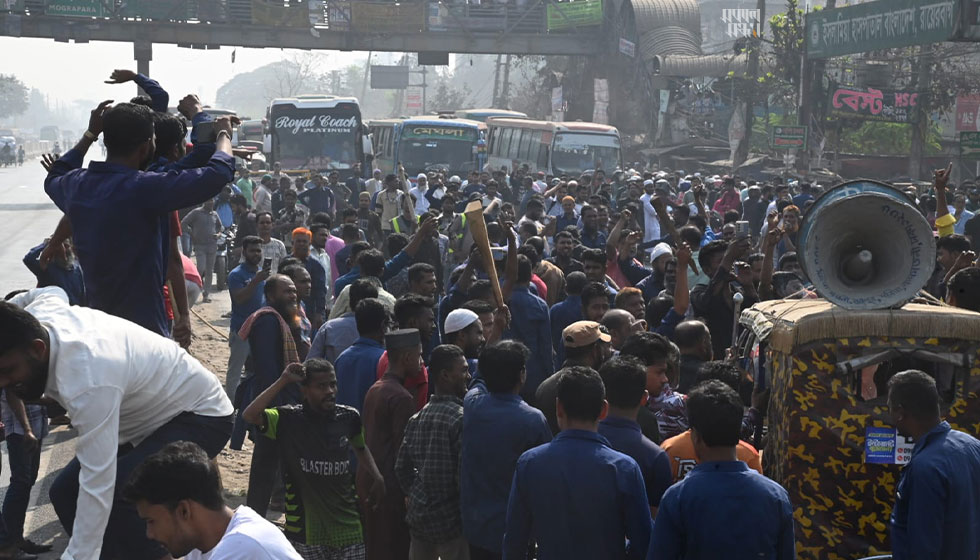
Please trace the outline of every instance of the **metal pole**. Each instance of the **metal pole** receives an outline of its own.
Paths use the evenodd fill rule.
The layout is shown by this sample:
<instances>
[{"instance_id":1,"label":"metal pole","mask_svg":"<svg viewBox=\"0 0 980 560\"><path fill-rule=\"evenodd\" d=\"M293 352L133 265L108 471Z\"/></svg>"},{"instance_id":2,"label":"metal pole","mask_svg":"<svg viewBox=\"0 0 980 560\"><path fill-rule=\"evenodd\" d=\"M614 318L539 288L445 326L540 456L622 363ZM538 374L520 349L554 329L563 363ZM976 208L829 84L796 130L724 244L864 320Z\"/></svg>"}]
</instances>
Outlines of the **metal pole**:
<instances>
[{"instance_id":1,"label":"metal pole","mask_svg":"<svg viewBox=\"0 0 980 560\"><path fill-rule=\"evenodd\" d=\"M364 73L364 77L362 87L361 96L359 101L364 104L366 97L366 92L370 73L371 61L373 51L369 51L365 68Z\"/></svg>"},{"instance_id":2,"label":"metal pole","mask_svg":"<svg viewBox=\"0 0 980 560\"><path fill-rule=\"evenodd\" d=\"M152 59L152 44L136 42L134 45L134 58L137 63L137 72L146 76L149 76L150 72L150 62ZM137 95L145 95L145 92L141 88L137 88Z\"/></svg>"},{"instance_id":3,"label":"metal pole","mask_svg":"<svg viewBox=\"0 0 980 560\"><path fill-rule=\"evenodd\" d=\"M424 65L422 68L422 114L426 114L427 111L426 102L427 82L426 81L427 70Z\"/></svg>"}]
</instances>

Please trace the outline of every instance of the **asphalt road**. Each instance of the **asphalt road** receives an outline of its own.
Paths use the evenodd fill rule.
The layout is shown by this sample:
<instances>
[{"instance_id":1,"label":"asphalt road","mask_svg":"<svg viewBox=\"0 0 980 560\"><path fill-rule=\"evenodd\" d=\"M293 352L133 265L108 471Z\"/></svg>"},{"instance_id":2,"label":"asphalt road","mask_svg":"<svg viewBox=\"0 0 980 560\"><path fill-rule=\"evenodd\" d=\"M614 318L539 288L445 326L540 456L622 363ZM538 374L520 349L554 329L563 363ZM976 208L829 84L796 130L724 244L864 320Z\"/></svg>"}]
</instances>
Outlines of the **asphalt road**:
<instances>
[{"instance_id":1,"label":"asphalt road","mask_svg":"<svg viewBox=\"0 0 980 560\"><path fill-rule=\"evenodd\" d=\"M13 290L34 287L35 279L21 261L30 248L38 244L53 232L61 213L44 193L43 186L45 174L37 159L25 163L23 167L0 167L0 261L0 297ZM48 500L48 490L56 475L74 456L75 432L65 427L57 427L43 442L38 480L33 489L25 525L25 536L37 542L53 544L53 552L39 556L43 558L57 558L67 545L67 538ZM9 469L5 444L2 448L2 470L0 474L0 494L5 493L9 480Z\"/></svg>"}]
</instances>

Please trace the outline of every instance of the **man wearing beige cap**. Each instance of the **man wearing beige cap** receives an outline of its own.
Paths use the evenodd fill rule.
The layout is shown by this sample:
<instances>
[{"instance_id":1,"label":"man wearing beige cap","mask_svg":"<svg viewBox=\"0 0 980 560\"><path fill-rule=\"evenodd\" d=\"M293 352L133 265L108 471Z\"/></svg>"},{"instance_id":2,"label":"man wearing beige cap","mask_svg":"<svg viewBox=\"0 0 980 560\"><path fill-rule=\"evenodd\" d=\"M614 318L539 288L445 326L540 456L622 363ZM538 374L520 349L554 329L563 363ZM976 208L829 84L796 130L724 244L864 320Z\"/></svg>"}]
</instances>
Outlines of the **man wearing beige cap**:
<instances>
[{"instance_id":1,"label":"man wearing beige cap","mask_svg":"<svg viewBox=\"0 0 980 560\"><path fill-rule=\"evenodd\" d=\"M576 366L582 366L597 370L612 354L611 342L612 338L608 332L598 323L593 321L578 321L565 328L562 333L566 358L561 369L540 384L535 394L535 399L538 407L544 414L553 432L557 435L558 429L555 400L557 396L558 379L565 368Z\"/></svg>"}]
</instances>

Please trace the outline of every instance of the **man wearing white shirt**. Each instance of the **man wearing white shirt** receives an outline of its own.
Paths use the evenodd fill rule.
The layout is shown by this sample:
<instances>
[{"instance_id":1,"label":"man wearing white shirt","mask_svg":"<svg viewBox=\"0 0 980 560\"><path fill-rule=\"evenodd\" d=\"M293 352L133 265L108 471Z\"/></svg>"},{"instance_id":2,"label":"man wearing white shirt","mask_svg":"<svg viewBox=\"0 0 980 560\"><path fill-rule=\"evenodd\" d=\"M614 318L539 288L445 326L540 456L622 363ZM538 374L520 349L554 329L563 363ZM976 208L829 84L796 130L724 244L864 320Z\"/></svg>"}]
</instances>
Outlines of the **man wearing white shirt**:
<instances>
[{"instance_id":1,"label":"man wearing white shirt","mask_svg":"<svg viewBox=\"0 0 980 560\"><path fill-rule=\"evenodd\" d=\"M639 198L644 215L644 244L661 238L660 225L659 219L655 210L651 202L655 195L655 190L656 186L653 180L646 180L643 185L644 193Z\"/></svg>"},{"instance_id":2,"label":"man wearing white shirt","mask_svg":"<svg viewBox=\"0 0 980 560\"><path fill-rule=\"evenodd\" d=\"M105 549L105 557L132 560L154 560L167 557L165 549L145 536L145 523L139 519L133 506L115 498L117 488L145 458L173 441L186 440L199 444L214 458L227 442L231 431L233 407L216 376L172 341L127 321L90 308L69 306L66 293L56 286L31 290L0 304L0 387L8 387L24 400L36 400L44 394L66 409L78 434L76 457L59 473L50 490L50 499L63 526L72 535L62 560L96 560Z\"/></svg>"},{"instance_id":3,"label":"man wearing white shirt","mask_svg":"<svg viewBox=\"0 0 980 560\"><path fill-rule=\"evenodd\" d=\"M416 215L421 215L427 212L430 205L429 201L425 196L428 190L428 183L427 176L423 173L419 173L417 177L417 186L413 188L408 192L415 198L415 211Z\"/></svg>"},{"instance_id":4,"label":"man wearing white shirt","mask_svg":"<svg viewBox=\"0 0 980 560\"><path fill-rule=\"evenodd\" d=\"M384 187L382 170L378 169L374 169L372 178L365 182L365 187L367 192L372 196Z\"/></svg>"},{"instance_id":5,"label":"man wearing white shirt","mask_svg":"<svg viewBox=\"0 0 980 560\"><path fill-rule=\"evenodd\" d=\"M147 521L147 536L164 545L173 557L188 560L300 560L301 557L279 529L245 505L233 510L224 503L219 471L202 448L193 443L183 441L170 444L151 456L134 471L123 491L124 498L135 505L141 518Z\"/></svg>"}]
</instances>

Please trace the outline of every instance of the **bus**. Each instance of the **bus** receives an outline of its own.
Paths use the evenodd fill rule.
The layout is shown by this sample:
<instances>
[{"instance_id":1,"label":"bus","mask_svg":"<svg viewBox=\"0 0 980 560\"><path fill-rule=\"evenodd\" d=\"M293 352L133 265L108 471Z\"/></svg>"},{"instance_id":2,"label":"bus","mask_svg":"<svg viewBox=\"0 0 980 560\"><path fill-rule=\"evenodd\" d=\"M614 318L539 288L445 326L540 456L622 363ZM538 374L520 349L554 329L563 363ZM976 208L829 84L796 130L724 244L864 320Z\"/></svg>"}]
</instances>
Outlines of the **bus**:
<instances>
[{"instance_id":1,"label":"bus","mask_svg":"<svg viewBox=\"0 0 980 560\"><path fill-rule=\"evenodd\" d=\"M293 98L273 99L268 111L265 150L269 157L269 165L279 163L284 171L297 172L337 170L343 180L354 174L354 164L361 163L361 176L369 177L371 159L373 152L370 139L365 132L358 100L353 97L338 97L330 95L303 95Z\"/></svg>"},{"instance_id":2,"label":"bus","mask_svg":"<svg viewBox=\"0 0 980 560\"><path fill-rule=\"evenodd\" d=\"M420 173L438 169L446 171L451 175L465 176L472 170L482 170L485 163L485 147L486 125L481 122L464 119L426 116L401 119L389 119L370 121L369 126L375 147L375 167L386 173L395 173L398 161L402 163L410 180Z\"/></svg>"},{"instance_id":3,"label":"bus","mask_svg":"<svg viewBox=\"0 0 980 560\"><path fill-rule=\"evenodd\" d=\"M486 108L481 109L470 109L458 110L454 112L454 116L458 118L478 121L486 123L487 119L496 117L501 118L507 118L524 119L528 118L528 114L521 112L502 109Z\"/></svg>"},{"instance_id":4,"label":"bus","mask_svg":"<svg viewBox=\"0 0 980 560\"><path fill-rule=\"evenodd\" d=\"M574 176L588 170L602 169L609 171L622 166L621 144L619 132L614 126L584 122L557 122L502 118L489 118L488 123L488 153L489 165L493 168L505 167L509 169L515 163L519 165L527 164L532 172L542 171L549 176Z\"/></svg>"},{"instance_id":5,"label":"bus","mask_svg":"<svg viewBox=\"0 0 980 560\"><path fill-rule=\"evenodd\" d=\"M239 142L254 141L262 142L264 137L264 122L261 120L246 120L241 123L239 127Z\"/></svg>"},{"instance_id":6,"label":"bus","mask_svg":"<svg viewBox=\"0 0 980 560\"><path fill-rule=\"evenodd\" d=\"M39 132L39 139L47 141L52 143L61 141L61 133L58 126L51 125L42 127Z\"/></svg>"}]
</instances>

